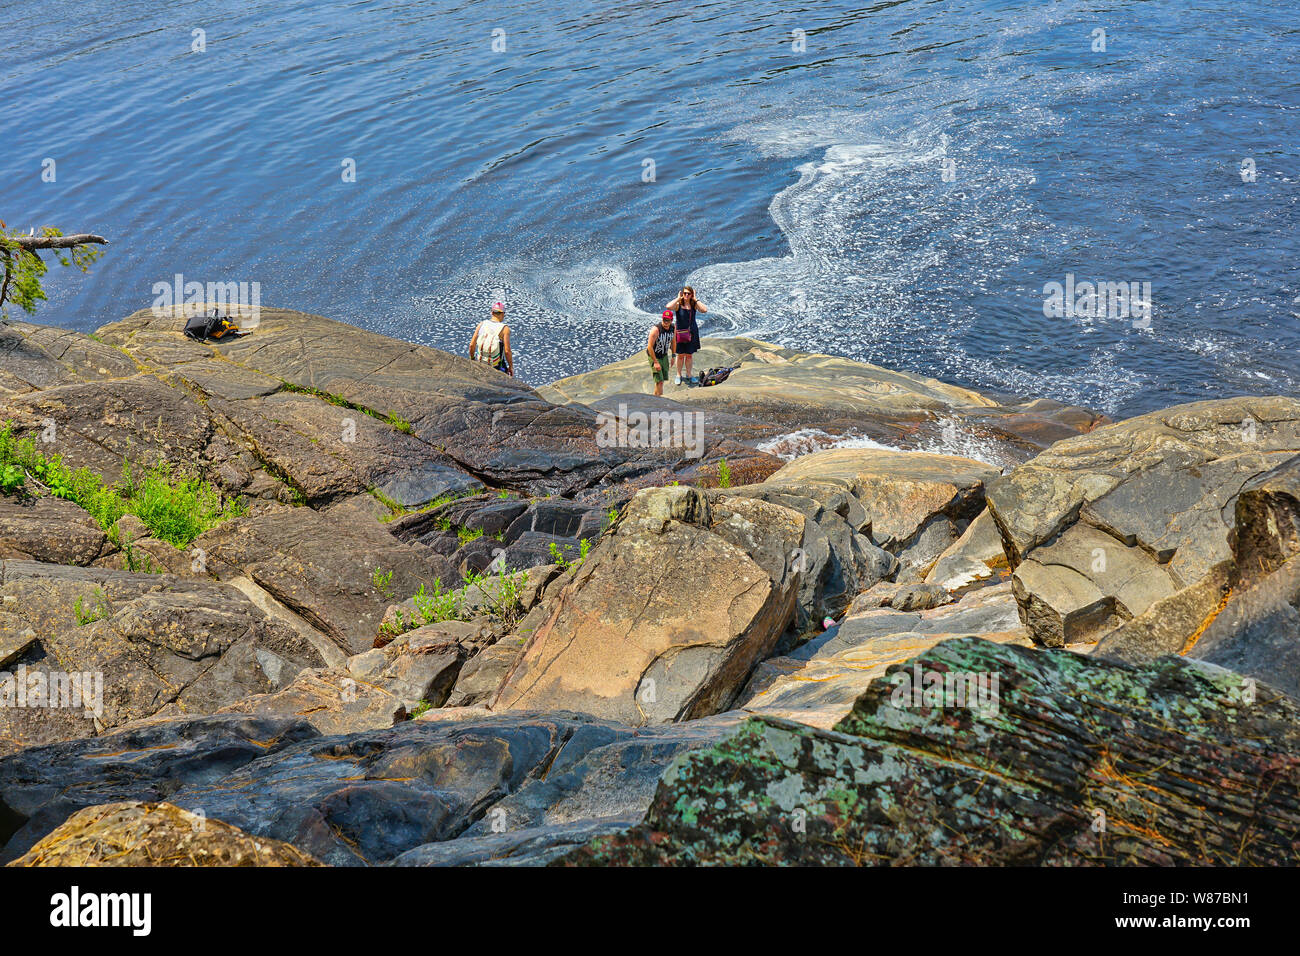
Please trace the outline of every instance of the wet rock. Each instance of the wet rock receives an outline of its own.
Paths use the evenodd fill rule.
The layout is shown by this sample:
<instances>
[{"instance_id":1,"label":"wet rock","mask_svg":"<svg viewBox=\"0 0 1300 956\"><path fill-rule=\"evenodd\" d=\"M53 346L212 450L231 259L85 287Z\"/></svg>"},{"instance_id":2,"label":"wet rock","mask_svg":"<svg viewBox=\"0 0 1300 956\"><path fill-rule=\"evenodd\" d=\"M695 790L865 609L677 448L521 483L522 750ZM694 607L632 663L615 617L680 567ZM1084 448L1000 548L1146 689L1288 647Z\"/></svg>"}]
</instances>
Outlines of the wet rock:
<instances>
[{"instance_id":1,"label":"wet rock","mask_svg":"<svg viewBox=\"0 0 1300 956\"><path fill-rule=\"evenodd\" d=\"M77 811L88 806L126 800L157 801L168 798L186 782L213 782L245 763L274 754L288 745L319 736L307 722L298 718L256 718L236 715L199 717L138 723L99 738L75 740L28 748L0 758L0 863L18 858Z\"/></svg>"},{"instance_id":2,"label":"wet rock","mask_svg":"<svg viewBox=\"0 0 1300 956\"><path fill-rule=\"evenodd\" d=\"M554 764L580 760L582 754L604 740L601 735L579 734L593 720L573 715L542 716L522 714L465 720L406 722L390 729L321 739L285 749L241 767L210 784L185 787L168 799L180 806L232 824L257 837L270 837L288 842L322 862L338 865L379 864L424 844L453 839L490 812L498 802L547 774Z\"/></svg>"},{"instance_id":3,"label":"wet rock","mask_svg":"<svg viewBox=\"0 0 1300 956\"><path fill-rule=\"evenodd\" d=\"M1171 656L1137 669L1063 651L1031 650L966 638L944 642L875 681L831 732L775 718L753 718L725 742L681 757L664 775L644 822L623 834L602 837L556 862L591 865L814 864L824 865L1281 864L1293 858L1300 819L1300 703L1264 686L1250 687L1240 675Z\"/></svg>"},{"instance_id":4,"label":"wet rock","mask_svg":"<svg viewBox=\"0 0 1300 956\"><path fill-rule=\"evenodd\" d=\"M320 866L315 860L290 845L269 838L256 839L219 820L210 820L167 803L127 801L85 808L75 814L25 854L7 865L17 866Z\"/></svg>"}]
</instances>

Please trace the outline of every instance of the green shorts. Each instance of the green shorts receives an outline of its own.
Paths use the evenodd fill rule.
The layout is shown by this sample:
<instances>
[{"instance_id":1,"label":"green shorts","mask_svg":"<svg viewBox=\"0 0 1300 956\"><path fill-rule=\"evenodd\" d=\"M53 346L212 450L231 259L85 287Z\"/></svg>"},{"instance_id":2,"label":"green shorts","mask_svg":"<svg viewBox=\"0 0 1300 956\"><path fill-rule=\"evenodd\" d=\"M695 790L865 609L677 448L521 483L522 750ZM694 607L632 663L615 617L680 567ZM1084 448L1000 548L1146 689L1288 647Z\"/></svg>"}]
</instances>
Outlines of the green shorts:
<instances>
[{"instance_id":1,"label":"green shorts","mask_svg":"<svg viewBox=\"0 0 1300 956\"><path fill-rule=\"evenodd\" d=\"M668 367L669 369L669 359L666 357L661 360L664 369L662 372L659 367L655 362L651 361L652 376L655 383L666 382L669 376Z\"/></svg>"}]
</instances>

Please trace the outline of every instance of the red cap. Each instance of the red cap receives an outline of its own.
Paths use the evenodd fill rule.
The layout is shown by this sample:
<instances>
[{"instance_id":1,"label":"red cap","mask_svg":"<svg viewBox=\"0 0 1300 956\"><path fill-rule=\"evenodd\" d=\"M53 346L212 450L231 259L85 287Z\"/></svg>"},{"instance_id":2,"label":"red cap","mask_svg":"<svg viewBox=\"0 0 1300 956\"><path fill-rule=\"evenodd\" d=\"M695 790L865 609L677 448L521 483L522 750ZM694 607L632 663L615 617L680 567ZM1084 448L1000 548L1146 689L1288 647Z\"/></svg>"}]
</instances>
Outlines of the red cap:
<instances>
[{"instance_id":1,"label":"red cap","mask_svg":"<svg viewBox=\"0 0 1300 956\"><path fill-rule=\"evenodd\" d=\"M674 318L674 313L670 310L665 310L662 314L661 318Z\"/></svg>"}]
</instances>

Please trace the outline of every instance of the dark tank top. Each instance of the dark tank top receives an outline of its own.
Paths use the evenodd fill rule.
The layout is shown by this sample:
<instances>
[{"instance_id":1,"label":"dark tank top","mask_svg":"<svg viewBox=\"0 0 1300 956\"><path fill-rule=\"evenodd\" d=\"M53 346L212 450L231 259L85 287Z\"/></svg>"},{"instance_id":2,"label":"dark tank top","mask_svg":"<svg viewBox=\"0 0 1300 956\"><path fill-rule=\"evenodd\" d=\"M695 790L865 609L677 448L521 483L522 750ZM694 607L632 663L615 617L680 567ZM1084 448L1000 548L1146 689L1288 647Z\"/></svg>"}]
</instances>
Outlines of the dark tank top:
<instances>
[{"instance_id":1,"label":"dark tank top","mask_svg":"<svg viewBox=\"0 0 1300 956\"><path fill-rule=\"evenodd\" d=\"M653 327L659 329L659 334L655 341L654 348L654 353L659 357L664 357L669 353L674 332L672 328L665 330L660 322Z\"/></svg>"}]
</instances>

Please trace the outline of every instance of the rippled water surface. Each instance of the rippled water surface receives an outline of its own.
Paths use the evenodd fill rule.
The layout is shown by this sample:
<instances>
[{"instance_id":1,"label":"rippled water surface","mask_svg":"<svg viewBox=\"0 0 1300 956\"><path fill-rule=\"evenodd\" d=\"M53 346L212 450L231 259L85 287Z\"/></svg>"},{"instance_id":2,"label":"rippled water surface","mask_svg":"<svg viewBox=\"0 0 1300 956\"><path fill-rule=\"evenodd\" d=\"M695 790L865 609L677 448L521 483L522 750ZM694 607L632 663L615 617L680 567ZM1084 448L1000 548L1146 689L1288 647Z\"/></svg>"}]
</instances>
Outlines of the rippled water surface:
<instances>
[{"instance_id":1,"label":"rippled water surface","mask_svg":"<svg viewBox=\"0 0 1300 956\"><path fill-rule=\"evenodd\" d=\"M744 333L991 389L1058 398L1128 415L1185 400L1245 393L1300 394L1300 206L1300 31L1290 2L813 2L226 2L0 2L0 217L13 227L50 225L104 233L114 244L90 275L52 274L40 319L87 331L153 302L153 285L181 272L188 280L260 282L262 303L297 308L446 349L462 349L489 299L508 301L522 376L535 384L585 370L636 350L656 312L688 280L710 307L704 335ZM1044 316L1044 285L1076 280L1151 283L1151 319ZM56 181L41 182L43 159L56 160ZM206 52L190 52L196 28L205 31ZM344 160L356 161L356 183L342 181Z\"/></svg>"}]
</instances>

